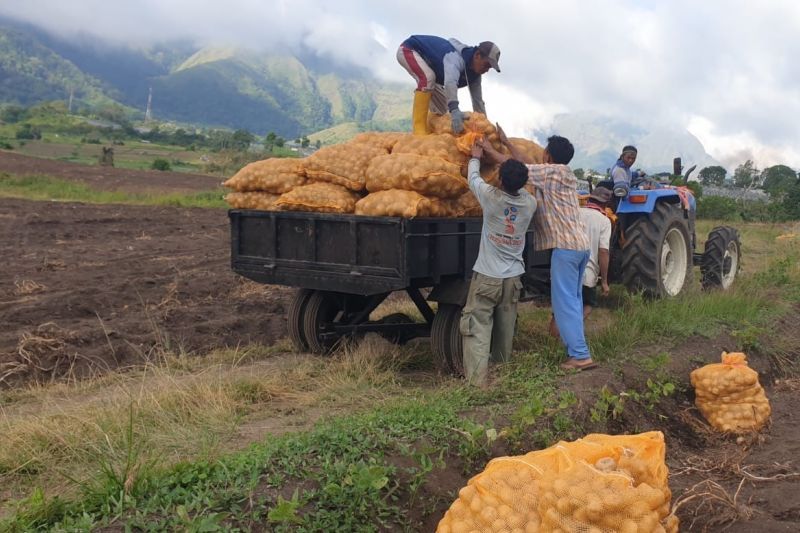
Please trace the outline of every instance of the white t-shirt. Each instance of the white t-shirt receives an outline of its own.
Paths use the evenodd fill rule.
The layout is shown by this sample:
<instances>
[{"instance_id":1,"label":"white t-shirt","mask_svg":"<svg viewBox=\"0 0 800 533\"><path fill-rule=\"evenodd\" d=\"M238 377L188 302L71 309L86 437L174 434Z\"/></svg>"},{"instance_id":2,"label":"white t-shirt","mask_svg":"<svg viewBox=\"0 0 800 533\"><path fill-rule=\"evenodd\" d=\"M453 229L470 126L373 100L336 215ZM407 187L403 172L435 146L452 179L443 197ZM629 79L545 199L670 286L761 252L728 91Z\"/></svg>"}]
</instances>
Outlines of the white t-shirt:
<instances>
[{"instance_id":1,"label":"white t-shirt","mask_svg":"<svg viewBox=\"0 0 800 533\"><path fill-rule=\"evenodd\" d=\"M600 273L598 257L600 248L608 250L610 246L611 228L610 220L602 213L594 209L585 207L580 209L580 214L586 228L590 246L590 257L585 270L583 280L583 285L587 287L596 287Z\"/></svg>"},{"instance_id":2,"label":"white t-shirt","mask_svg":"<svg viewBox=\"0 0 800 533\"><path fill-rule=\"evenodd\" d=\"M493 278L505 279L521 275L525 270L522 256L525 243L525 236L536 208L536 200L524 189L519 190L518 195L514 196L486 183L479 174L480 163L478 159L472 159L469 164L469 186L481 205L483 213L482 233L478 257L473 268L474 271Z\"/></svg>"}]
</instances>

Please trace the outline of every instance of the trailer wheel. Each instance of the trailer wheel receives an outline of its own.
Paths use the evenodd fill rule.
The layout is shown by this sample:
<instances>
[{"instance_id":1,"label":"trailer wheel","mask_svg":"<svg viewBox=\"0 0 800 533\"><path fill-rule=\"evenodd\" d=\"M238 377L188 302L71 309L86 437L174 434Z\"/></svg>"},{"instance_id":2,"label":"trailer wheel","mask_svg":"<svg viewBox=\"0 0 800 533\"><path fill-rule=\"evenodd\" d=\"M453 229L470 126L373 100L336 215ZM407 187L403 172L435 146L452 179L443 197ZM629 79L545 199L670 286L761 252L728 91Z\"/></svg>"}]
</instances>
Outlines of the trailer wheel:
<instances>
[{"instance_id":1,"label":"trailer wheel","mask_svg":"<svg viewBox=\"0 0 800 533\"><path fill-rule=\"evenodd\" d=\"M457 305L440 303L432 323L430 337L431 347L437 366L444 372L451 373L457 376L463 376L463 352L462 337L459 329L462 307Z\"/></svg>"},{"instance_id":2,"label":"trailer wheel","mask_svg":"<svg viewBox=\"0 0 800 533\"><path fill-rule=\"evenodd\" d=\"M298 289L295 293L288 310L287 322L289 337L295 349L302 352L308 350L309 346L304 333L304 316L307 303L312 293L311 289Z\"/></svg>"},{"instance_id":3,"label":"trailer wheel","mask_svg":"<svg viewBox=\"0 0 800 533\"><path fill-rule=\"evenodd\" d=\"M719 288L726 290L732 285L740 267L741 257L741 245L739 235L736 229L726 226L718 226L711 231L706 241L701 263L702 286L704 289Z\"/></svg>"},{"instance_id":4,"label":"trailer wheel","mask_svg":"<svg viewBox=\"0 0 800 533\"><path fill-rule=\"evenodd\" d=\"M311 352L318 354L327 354L333 349L339 339L321 338L322 334L326 325L333 324L342 310L342 302L339 296L329 292L314 290L309 296L303 314L303 322L302 333Z\"/></svg>"}]
</instances>

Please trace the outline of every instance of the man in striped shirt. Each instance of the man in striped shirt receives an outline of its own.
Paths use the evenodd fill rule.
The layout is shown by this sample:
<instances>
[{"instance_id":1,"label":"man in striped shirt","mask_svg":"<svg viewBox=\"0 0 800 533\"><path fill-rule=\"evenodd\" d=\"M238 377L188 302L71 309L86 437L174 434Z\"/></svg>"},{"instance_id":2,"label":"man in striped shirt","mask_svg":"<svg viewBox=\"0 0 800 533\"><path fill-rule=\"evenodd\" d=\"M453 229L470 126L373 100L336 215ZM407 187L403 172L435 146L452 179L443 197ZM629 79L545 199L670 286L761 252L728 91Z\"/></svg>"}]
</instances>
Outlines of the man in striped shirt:
<instances>
[{"instance_id":1,"label":"man in striped shirt","mask_svg":"<svg viewBox=\"0 0 800 533\"><path fill-rule=\"evenodd\" d=\"M552 250L551 263L551 300L555 319L562 341L566 346L568 358L561 366L565 370L585 370L596 366L591 357L584 333L582 290L582 279L590 255L588 237L580 215L577 193L577 180L568 165L574 154L574 148L567 138L556 136L549 137L542 164L535 164L511 143L498 124L498 133L501 141L512 155L504 155L493 149L489 143L485 143L484 148L487 155L499 163L511 158L519 160L527 165L529 182L534 188L538 208L534 215L534 245L536 250Z\"/></svg>"}]
</instances>

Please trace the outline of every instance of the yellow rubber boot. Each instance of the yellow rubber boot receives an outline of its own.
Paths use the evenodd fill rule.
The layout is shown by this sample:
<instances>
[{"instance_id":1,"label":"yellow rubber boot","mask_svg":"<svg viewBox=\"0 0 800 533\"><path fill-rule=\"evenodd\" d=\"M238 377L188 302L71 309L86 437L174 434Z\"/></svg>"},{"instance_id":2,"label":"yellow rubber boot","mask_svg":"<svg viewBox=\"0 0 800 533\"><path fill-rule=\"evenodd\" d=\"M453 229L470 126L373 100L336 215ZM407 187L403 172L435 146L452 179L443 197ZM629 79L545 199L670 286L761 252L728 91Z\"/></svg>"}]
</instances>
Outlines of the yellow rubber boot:
<instances>
[{"instance_id":1,"label":"yellow rubber boot","mask_svg":"<svg viewBox=\"0 0 800 533\"><path fill-rule=\"evenodd\" d=\"M432 92L415 91L414 96L412 117L413 131L413 135L426 135L429 133L427 121L429 107L432 96Z\"/></svg>"}]
</instances>

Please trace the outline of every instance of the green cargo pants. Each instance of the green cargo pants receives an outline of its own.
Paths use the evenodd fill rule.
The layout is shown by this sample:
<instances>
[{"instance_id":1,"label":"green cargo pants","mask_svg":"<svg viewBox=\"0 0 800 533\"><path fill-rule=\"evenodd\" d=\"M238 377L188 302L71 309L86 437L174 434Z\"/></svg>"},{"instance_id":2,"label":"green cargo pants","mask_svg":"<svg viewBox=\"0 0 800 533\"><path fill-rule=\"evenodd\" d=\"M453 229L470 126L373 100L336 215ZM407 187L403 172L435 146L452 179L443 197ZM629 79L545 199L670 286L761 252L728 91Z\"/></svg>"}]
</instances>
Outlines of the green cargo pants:
<instances>
[{"instance_id":1,"label":"green cargo pants","mask_svg":"<svg viewBox=\"0 0 800 533\"><path fill-rule=\"evenodd\" d=\"M488 363L491 357L491 362L506 362L510 360L513 337L517 314L517 305L522 285L520 277L502 279L494 278L475 272L471 281L466 305L463 310L460 325L460 331L463 337L463 360L466 377L469 383L481 386L488 382Z\"/></svg>"}]
</instances>

